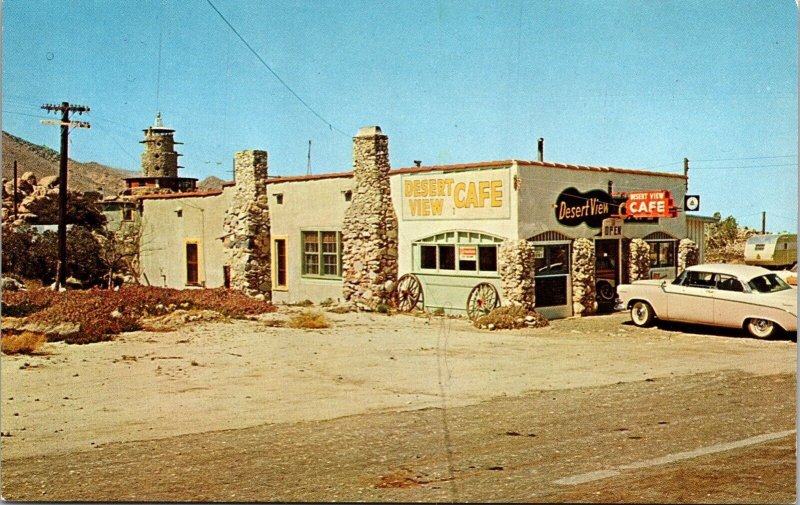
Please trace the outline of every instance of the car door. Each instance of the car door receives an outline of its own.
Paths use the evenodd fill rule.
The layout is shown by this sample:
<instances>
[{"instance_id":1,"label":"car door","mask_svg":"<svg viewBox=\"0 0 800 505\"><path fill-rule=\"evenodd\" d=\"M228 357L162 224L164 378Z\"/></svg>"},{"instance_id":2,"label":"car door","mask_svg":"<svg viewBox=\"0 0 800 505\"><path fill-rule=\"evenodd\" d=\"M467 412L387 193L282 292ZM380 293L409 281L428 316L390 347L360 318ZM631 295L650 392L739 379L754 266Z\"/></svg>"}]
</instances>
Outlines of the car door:
<instances>
[{"instance_id":1,"label":"car door","mask_svg":"<svg viewBox=\"0 0 800 505\"><path fill-rule=\"evenodd\" d=\"M718 274L716 283L717 289L714 295L714 324L721 326L734 327L738 327L742 324L743 318L743 310L746 308L747 298L753 295L747 292L746 294L744 285L736 278L730 275Z\"/></svg>"},{"instance_id":2,"label":"car door","mask_svg":"<svg viewBox=\"0 0 800 505\"><path fill-rule=\"evenodd\" d=\"M715 274L709 272L693 271L686 272L681 283L677 284L665 283L664 288L667 295L667 315L664 319L707 324L714 324L714 295L716 290L715 281Z\"/></svg>"}]
</instances>

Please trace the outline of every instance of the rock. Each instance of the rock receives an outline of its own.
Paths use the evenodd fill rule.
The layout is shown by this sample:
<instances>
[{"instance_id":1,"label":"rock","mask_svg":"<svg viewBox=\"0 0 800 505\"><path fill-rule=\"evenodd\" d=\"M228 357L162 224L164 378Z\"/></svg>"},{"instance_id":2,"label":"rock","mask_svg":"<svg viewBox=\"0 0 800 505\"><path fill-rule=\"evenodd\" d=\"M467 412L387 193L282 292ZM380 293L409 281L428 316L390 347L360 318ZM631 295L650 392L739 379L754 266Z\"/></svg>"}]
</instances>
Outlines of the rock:
<instances>
[{"instance_id":1,"label":"rock","mask_svg":"<svg viewBox=\"0 0 800 505\"><path fill-rule=\"evenodd\" d=\"M34 173L30 171L27 171L22 174L21 179L25 181L32 186L36 186L37 182L37 179Z\"/></svg>"},{"instance_id":2,"label":"rock","mask_svg":"<svg viewBox=\"0 0 800 505\"><path fill-rule=\"evenodd\" d=\"M122 317L122 313L120 311L116 310L115 310L111 313L111 317L117 319Z\"/></svg>"},{"instance_id":3,"label":"rock","mask_svg":"<svg viewBox=\"0 0 800 505\"><path fill-rule=\"evenodd\" d=\"M2 279L0 288L4 291L26 291L25 286L14 278L4 276Z\"/></svg>"},{"instance_id":4,"label":"rock","mask_svg":"<svg viewBox=\"0 0 800 505\"><path fill-rule=\"evenodd\" d=\"M24 319L3 318L3 329L9 329L21 331L27 331L46 335L50 341L62 340L71 336L76 335L80 332L81 326L79 323L69 322L65 321L56 323L29 322Z\"/></svg>"},{"instance_id":5,"label":"rock","mask_svg":"<svg viewBox=\"0 0 800 505\"><path fill-rule=\"evenodd\" d=\"M487 328L490 330L495 330L496 327L495 324L491 323L487 325Z\"/></svg>"},{"instance_id":6,"label":"rock","mask_svg":"<svg viewBox=\"0 0 800 505\"><path fill-rule=\"evenodd\" d=\"M59 177L56 175L52 175L43 177L39 181L39 186L40 186L46 189L50 189L58 186L59 182Z\"/></svg>"}]
</instances>

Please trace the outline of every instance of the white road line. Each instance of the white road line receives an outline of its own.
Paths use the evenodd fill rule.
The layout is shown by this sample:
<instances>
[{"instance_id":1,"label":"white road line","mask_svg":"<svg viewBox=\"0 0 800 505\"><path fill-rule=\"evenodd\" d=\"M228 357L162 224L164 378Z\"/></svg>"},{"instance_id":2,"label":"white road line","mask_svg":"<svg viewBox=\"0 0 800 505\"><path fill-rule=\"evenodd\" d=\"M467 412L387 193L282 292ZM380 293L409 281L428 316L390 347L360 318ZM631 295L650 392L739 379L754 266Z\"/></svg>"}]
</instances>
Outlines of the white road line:
<instances>
[{"instance_id":1,"label":"white road line","mask_svg":"<svg viewBox=\"0 0 800 505\"><path fill-rule=\"evenodd\" d=\"M611 469L594 471L564 478L554 481L555 484L564 485L576 485L619 475L622 470L640 469L672 463L678 461L694 458L705 455L717 453L761 443L768 441L786 437L795 434L797 430L789 430L781 432L768 433L737 441L722 443L689 451L681 452L625 465L621 465Z\"/></svg>"}]
</instances>

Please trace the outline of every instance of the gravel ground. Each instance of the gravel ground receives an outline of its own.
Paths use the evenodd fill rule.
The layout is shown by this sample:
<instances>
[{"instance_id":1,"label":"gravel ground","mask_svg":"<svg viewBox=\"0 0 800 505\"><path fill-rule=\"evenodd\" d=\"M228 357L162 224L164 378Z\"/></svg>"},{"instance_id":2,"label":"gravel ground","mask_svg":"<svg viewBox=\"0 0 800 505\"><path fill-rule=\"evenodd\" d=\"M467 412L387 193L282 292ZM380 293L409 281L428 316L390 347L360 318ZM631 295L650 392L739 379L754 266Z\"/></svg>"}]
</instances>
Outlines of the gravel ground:
<instances>
[{"instance_id":1,"label":"gravel ground","mask_svg":"<svg viewBox=\"0 0 800 505\"><path fill-rule=\"evenodd\" d=\"M2 497L9 500L96 501L454 501L748 503L787 503L795 501L795 343L791 340L764 342L742 337L736 332L679 327L640 329L628 325L623 315L556 321L550 329L491 332L473 330L462 321L354 314L341 316L333 329L316 333L269 327L263 322L201 324L172 333L128 334L119 341L95 346L58 346L46 357L3 358L3 429L13 436L3 438ZM104 389L73 389L76 404L57 396L74 373L110 381L124 371L134 380L114 383L120 397L112 412L97 416ZM165 356L170 348L174 357L204 356L197 366L141 358ZM713 447L775 433L776 438L716 452ZM572 485L559 481L600 471L611 471L608 477ZM37 437L65 419L69 420L66 436ZM660 458L712 447L708 454L673 460ZM249 367L223 357L230 353L248 355ZM220 393L258 401L225 403ZM163 410L168 400L189 406L185 409ZM145 398L127 402L136 393ZM199 394L189 403L184 395Z\"/></svg>"}]
</instances>

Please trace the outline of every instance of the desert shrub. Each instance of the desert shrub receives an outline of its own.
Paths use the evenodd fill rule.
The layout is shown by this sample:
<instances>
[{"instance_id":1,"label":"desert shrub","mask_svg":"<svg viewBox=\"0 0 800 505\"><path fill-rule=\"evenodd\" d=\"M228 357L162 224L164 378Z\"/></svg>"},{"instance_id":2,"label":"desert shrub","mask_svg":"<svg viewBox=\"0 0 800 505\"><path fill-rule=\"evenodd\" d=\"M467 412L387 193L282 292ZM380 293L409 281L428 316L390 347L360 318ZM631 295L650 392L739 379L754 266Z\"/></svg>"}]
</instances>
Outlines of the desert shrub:
<instances>
[{"instance_id":1,"label":"desert shrub","mask_svg":"<svg viewBox=\"0 0 800 505\"><path fill-rule=\"evenodd\" d=\"M444 308L440 307L432 311L432 315L435 316L445 316L445 312Z\"/></svg>"},{"instance_id":2,"label":"desert shrub","mask_svg":"<svg viewBox=\"0 0 800 505\"><path fill-rule=\"evenodd\" d=\"M29 332L26 331L19 334L10 334L4 333L0 339L0 346L3 354L24 354L28 355L37 353L39 349L47 340L46 336L42 334Z\"/></svg>"},{"instance_id":3,"label":"desert shrub","mask_svg":"<svg viewBox=\"0 0 800 505\"><path fill-rule=\"evenodd\" d=\"M307 299L300 301L290 305L302 307L308 307L313 305L314 304L311 300Z\"/></svg>"},{"instance_id":4,"label":"desert shrub","mask_svg":"<svg viewBox=\"0 0 800 505\"><path fill-rule=\"evenodd\" d=\"M6 291L2 292L3 316L19 317L23 317L43 309L50 306L66 296L64 293L60 293L47 289L38 289L27 291Z\"/></svg>"},{"instance_id":5,"label":"desert shrub","mask_svg":"<svg viewBox=\"0 0 800 505\"><path fill-rule=\"evenodd\" d=\"M530 327L541 327L546 326L550 323L545 317L534 311L528 311L524 307L517 305L505 307L499 307L493 310L488 314L477 319L473 322L474 326L480 328L503 329L510 329Z\"/></svg>"},{"instance_id":6,"label":"desert shrub","mask_svg":"<svg viewBox=\"0 0 800 505\"><path fill-rule=\"evenodd\" d=\"M330 327L330 323L326 316L322 312L309 310L305 310L291 317L287 324L288 327L294 328L317 329Z\"/></svg>"},{"instance_id":7,"label":"desert shrub","mask_svg":"<svg viewBox=\"0 0 800 505\"><path fill-rule=\"evenodd\" d=\"M320 306L325 307L327 307L332 305L335 303L333 299L331 298L326 298L326 299L321 302L320 301Z\"/></svg>"},{"instance_id":8,"label":"desert shrub","mask_svg":"<svg viewBox=\"0 0 800 505\"><path fill-rule=\"evenodd\" d=\"M45 290L27 292L3 293L3 302L8 305L6 315L29 315L29 321L53 324L68 322L80 324L80 332L65 339L67 343L88 343L109 340L114 334L141 329L141 319L146 316L163 315L178 309L212 310L229 317L239 317L273 311L274 307L267 302L253 299L240 292L223 289L195 290L179 290L154 287L134 286L113 290L93 289L82 291L70 291L63 293L56 293Z\"/></svg>"},{"instance_id":9,"label":"desert shrub","mask_svg":"<svg viewBox=\"0 0 800 505\"><path fill-rule=\"evenodd\" d=\"M376 310L378 313L387 314L389 313L389 306L386 304L381 303L376 306Z\"/></svg>"}]
</instances>

